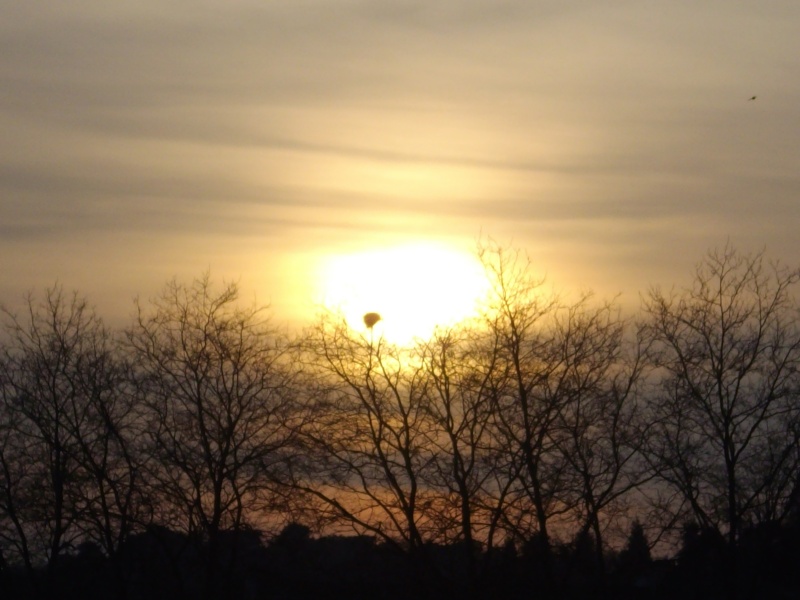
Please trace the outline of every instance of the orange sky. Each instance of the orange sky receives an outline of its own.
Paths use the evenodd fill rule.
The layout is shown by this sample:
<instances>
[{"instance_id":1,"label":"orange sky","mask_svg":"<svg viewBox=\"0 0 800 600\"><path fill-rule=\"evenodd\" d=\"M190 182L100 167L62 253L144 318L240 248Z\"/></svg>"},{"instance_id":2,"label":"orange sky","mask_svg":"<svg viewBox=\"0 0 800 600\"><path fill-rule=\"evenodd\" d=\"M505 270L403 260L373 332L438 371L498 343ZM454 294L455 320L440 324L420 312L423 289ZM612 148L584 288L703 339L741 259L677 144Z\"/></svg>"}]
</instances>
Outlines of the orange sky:
<instances>
[{"instance_id":1,"label":"orange sky","mask_svg":"<svg viewBox=\"0 0 800 600\"><path fill-rule=\"evenodd\" d=\"M797 230L800 196L800 4L791 0L756 2L571 2L512 0L380 1L141 1L112 3L88 0L48 6L0 0L0 302L13 306L25 291L59 282L87 294L107 319L125 319L135 295L150 296L170 277L191 278L210 268L213 277L239 280L246 297L273 304L277 315L298 320L310 310L315 281L309 281L323 257L416 242L437 242L468 251L482 234L524 249L554 284L565 289L591 288L606 296L620 291L633 305L650 283L681 284L707 248L727 242L793 263L800 254Z\"/></svg>"}]
</instances>

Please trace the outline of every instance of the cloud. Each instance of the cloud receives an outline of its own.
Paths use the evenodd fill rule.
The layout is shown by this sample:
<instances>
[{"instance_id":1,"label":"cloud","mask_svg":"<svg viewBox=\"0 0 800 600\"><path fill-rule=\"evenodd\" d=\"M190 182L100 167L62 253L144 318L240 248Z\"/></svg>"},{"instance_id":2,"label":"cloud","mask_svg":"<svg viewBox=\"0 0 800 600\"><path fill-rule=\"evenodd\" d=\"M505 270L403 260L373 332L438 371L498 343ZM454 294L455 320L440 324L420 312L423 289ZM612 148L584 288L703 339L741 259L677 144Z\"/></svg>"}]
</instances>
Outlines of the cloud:
<instances>
[{"instance_id":1,"label":"cloud","mask_svg":"<svg viewBox=\"0 0 800 600\"><path fill-rule=\"evenodd\" d=\"M219 263L230 269L264 255L259 239L273 252L323 252L335 245L406 236L475 236L481 231L528 245L566 269L568 258L585 266L572 268L585 281L607 269L617 276L644 255L662 268L664 246L692 253L730 234L755 245L764 240L791 254L799 251L794 230L800 150L792 124L800 120L800 83L792 75L800 67L793 24L800 18L800 5L786 0L755 7L727 2L599 5L593 2L459 1L186 1L109 3L87 0L47 7L1 0L5 17L0 24L0 231L6 282L30 273L102 271L109 286L115 272L111 257L146 275L146 261L158 261L168 271Z\"/></svg>"}]
</instances>

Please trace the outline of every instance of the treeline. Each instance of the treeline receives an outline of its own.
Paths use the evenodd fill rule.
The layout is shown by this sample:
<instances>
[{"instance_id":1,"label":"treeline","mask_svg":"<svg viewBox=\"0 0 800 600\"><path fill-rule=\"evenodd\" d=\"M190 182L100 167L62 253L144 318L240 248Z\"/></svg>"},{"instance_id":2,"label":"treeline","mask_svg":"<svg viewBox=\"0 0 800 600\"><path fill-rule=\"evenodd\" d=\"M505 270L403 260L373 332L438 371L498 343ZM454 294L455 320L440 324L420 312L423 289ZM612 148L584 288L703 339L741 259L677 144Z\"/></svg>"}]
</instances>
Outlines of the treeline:
<instances>
[{"instance_id":1,"label":"treeline","mask_svg":"<svg viewBox=\"0 0 800 600\"><path fill-rule=\"evenodd\" d=\"M261 307L241 305L235 284L216 289L207 276L188 284L169 282L157 298L137 305L136 315L125 330L110 331L82 296L54 287L40 298L30 295L24 313L5 312L0 365L0 586L28 596L65 596L64 584L90 572L97 597L268 597L291 597L298 588L318 597L345 585L351 597L419 597L427 590L437 597L502 590L506 597L663 593L667 597L701 589L705 597L745 597L769 583L776 595L800 589L785 557L798 557L797 523L800 506L800 319L796 295L800 271L728 247L707 253L687 288L647 291L636 319L625 318L614 301L559 297L547 291L522 253L495 245L478 249L492 288L478 317L402 349L370 330L356 331L335 314L325 314L299 335L289 336Z\"/></svg>"}]
</instances>

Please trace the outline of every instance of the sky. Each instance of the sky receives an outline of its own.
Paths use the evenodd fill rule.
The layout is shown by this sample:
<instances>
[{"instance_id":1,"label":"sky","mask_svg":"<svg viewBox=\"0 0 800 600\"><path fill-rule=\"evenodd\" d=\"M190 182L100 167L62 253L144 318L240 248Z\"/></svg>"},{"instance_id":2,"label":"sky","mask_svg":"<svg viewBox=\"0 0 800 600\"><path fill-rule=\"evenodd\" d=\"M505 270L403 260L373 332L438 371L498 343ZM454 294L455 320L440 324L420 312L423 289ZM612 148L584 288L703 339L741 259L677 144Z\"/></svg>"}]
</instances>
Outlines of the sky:
<instances>
[{"instance_id":1,"label":"sky","mask_svg":"<svg viewBox=\"0 0 800 600\"><path fill-rule=\"evenodd\" d=\"M413 243L436 243L468 253L486 237L522 249L555 287L621 295L632 306L651 285L684 285L707 249L727 243L796 265L800 256L800 4L795 0L617 1L577 0L126 0L0 1L0 303L13 308L26 292L58 284L86 295L108 321L128 319L133 297L152 297L172 276L185 281L209 271L214 280L238 281L244 295L272 305L279 318L302 321L318 298L321 265L327 258Z\"/></svg>"}]
</instances>

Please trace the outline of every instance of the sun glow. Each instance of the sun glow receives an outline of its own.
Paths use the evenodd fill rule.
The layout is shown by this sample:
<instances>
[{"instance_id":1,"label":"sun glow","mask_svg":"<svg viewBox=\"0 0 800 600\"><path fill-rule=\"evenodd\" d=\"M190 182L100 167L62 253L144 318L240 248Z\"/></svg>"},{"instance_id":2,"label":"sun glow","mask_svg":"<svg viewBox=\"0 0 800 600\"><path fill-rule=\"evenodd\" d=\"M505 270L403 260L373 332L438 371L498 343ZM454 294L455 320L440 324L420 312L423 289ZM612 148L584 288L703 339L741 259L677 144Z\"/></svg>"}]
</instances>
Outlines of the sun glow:
<instances>
[{"instance_id":1,"label":"sun glow","mask_svg":"<svg viewBox=\"0 0 800 600\"><path fill-rule=\"evenodd\" d=\"M374 327L375 333L394 343L406 345L416 339L429 337L437 326L450 326L474 314L478 301L489 287L481 265L475 256L444 245L432 243L415 243L328 257L323 263L319 280L321 302L330 310L341 311L351 328L366 331L363 317L365 313L378 312L382 318Z\"/></svg>"}]
</instances>

